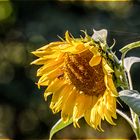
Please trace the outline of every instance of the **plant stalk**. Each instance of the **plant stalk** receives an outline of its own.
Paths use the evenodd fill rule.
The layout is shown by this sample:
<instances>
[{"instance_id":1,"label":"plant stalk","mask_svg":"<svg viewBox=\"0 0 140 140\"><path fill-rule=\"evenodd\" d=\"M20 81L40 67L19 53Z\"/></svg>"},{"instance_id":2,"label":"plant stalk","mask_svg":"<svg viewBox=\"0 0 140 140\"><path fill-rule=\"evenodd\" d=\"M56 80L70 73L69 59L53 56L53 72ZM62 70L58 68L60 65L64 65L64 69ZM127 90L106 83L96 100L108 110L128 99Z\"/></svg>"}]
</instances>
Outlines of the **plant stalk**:
<instances>
[{"instance_id":1,"label":"plant stalk","mask_svg":"<svg viewBox=\"0 0 140 140\"><path fill-rule=\"evenodd\" d=\"M137 140L140 140L140 123L138 115L130 108L131 116L133 122L134 128L133 126L133 130L136 136ZM129 86L130 91L131 90L133 90L133 86L131 77L130 72L129 70L127 73L128 76Z\"/></svg>"}]
</instances>

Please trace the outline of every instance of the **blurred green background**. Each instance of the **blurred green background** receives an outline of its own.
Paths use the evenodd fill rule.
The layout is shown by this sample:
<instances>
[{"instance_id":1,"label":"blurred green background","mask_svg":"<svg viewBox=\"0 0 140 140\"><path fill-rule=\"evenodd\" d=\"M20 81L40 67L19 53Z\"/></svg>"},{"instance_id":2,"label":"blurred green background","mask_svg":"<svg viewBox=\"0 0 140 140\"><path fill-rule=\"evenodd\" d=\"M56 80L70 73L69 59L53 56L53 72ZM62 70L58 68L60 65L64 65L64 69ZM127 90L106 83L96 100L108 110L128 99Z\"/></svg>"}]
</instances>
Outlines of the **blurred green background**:
<instances>
[{"instance_id":1,"label":"blurred green background","mask_svg":"<svg viewBox=\"0 0 140 140\"><path fill-rule=\"evenodd\" d=\"M60 117L60 113L54 116L49 108L50 98L47 103L44 101L43 92L45 88L38 89L35 83L38 79L36 75L37 66L31 66L30 64L35 58L30 52L50 42L59 40L58 35L64 37L65 30L69 30L75 37L79 37L82 34L80 30L86 30L92 36L93 29L99 30L104 28L108 30L108 44L112 46L114 38L116 40L116 44L114 48L118 57L120 58L120 54L118 50L125 45L134 41L140 40L140 1L118 2L87 2L86 0L80 1L44 0L33 0L35 1L27 0L1 0L0 3L0 139L7 138L17 140L24 139L22 140L31 139L47 139L51 128ZM117 124L116 126L112 126L104 121L103 124L104 133L98 132L86 125L85 120L80 120L81 128L74 129L72 125L57 133L53 138L66 139L71 139L75 138L80 139L86 139L93 138L97 139L104 138L115 138L119 139L121 138L134 139L135 137L127 122L118 115L118 120L114 120ZM140 67L138 64L134 64L132 72L132 76L134 88L140 91L140 74L139 76ZM140 49L135 49L128 54L128 56L132 55L140 57ZM121 110L128 112L127 105Z\"/></svg>"}]
</instances>

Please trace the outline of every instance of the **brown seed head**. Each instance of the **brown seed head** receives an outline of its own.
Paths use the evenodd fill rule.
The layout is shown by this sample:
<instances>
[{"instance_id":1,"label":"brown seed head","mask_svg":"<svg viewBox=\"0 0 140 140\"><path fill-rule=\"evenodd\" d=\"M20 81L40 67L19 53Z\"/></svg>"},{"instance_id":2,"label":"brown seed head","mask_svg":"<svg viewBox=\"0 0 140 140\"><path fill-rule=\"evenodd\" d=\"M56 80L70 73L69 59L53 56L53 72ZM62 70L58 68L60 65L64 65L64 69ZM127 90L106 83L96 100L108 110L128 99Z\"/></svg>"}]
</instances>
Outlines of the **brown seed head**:
<instances>
[{"instance_id":1,"label":"brown seed head","mask_svg":"<svg viewBox=\"0 0 140 140\"><path fill-rule=\"evenodd\" d=\"M106 89L104 81L104 74L102 68L102 63L99 64L99 65L91 67L89 64L89 62L91 59L93 55L89 50L87 50L79 54L69 54L71 53L66 54L65 65L66 73L71 82L78 90L83 92L88 95L94 95L98 96L100 93L100 95L104 93L105 89Z\"/></svg>"}]
</instances>

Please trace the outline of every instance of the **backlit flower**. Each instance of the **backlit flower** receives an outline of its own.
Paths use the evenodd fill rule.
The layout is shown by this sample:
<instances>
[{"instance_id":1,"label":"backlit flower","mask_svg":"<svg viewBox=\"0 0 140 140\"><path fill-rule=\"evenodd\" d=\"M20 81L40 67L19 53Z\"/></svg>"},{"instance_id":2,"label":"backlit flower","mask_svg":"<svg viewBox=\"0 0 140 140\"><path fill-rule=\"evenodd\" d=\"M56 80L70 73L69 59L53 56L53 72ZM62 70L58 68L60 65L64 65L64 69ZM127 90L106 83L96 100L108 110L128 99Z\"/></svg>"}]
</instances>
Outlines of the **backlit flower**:
<instances>
[{"instance_id":1,"label":"backlit flower","mask_svg":"<svg viewBox=\"0 0 140 140\"><path fill-rule=\"evenodd\" d=\"M57 42L53 42L45 46L34 51L33 54L40 58L31 63L38 65L42 65L37 72L37 76L41 76L38 82L38 87L43 86L48 86L44 93L46 101L48 96L52 94L52 99L50 105L50 107L54 113L61 111L61 117L63 121L67 121L72 117L74 126L79 126L78 121L81 117L84 117L87 123L92 127L99 130L102 130L101 125L101 120L107 120L110 124L115 125L112 118L116 118L116 98L118 95L116 88L113 81L113 76L114 70L113 72L112 66L104 52L99 44L97 43L90 37L86 34L84 38L75 38L70 35L67 31L65 34L65 40Z\"/></svg>"}]
</instances>

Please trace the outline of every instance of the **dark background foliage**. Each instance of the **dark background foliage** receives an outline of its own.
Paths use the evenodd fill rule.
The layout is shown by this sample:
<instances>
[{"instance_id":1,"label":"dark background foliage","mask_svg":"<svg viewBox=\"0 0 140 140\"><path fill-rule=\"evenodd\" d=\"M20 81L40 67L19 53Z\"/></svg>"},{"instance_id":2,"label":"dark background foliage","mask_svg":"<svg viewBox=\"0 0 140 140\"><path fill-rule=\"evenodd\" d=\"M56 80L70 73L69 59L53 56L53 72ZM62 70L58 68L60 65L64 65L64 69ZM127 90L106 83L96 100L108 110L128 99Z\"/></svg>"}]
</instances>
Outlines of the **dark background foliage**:
<instances>
[{"instance_id":1,"label":"dark background foliage","mask_svg":"<svg viewBox=\"0 0 140 140\"><path fill-rule=\"evenodd\" d=\"M30 64L35 58L30 52L52 41L60 40L57 35L64 37L65 30L69 30L75 37L79 37L83 33L79 30L86 30L92 36L93 29L99 30L104 28L108 30L108 44L112 46L114 38L116 40L116 44L114 50L120 59L120 53L118 50L125 45L134 41L140 40L140 20L139 16L140 12L140 1L118 2L95 2L77 1L60 1L36 0L32 1L22 0L7 0L5 1L0 1L0 138L7 138L20 140L33 139L47 139L51 128L59 118L61 114L53 115L49 108L50 97L47 102L44 101L43 92L45 88L39 90L35 84L37 81L36 74L37 66L31 66ZM118 120L116 120L117 126L112 126L105 122L103 122L104 133L98 132L87 126L84 120L80 120L81 128L76 130L72 125L55 135L55 138L65 138L69 139L76 138L83 139L94 138L126 138L130 139L134 138L134 134L128 124L122 118L118 116ZM132 70L132 76L134 88L140 91L139 74L140 66L135 64ZM135 49L128 54L128 56L132 55L140 57L140 49ZM128 109L126 106L122 109L127 113Z\"/></svg>"}]
</instances>

